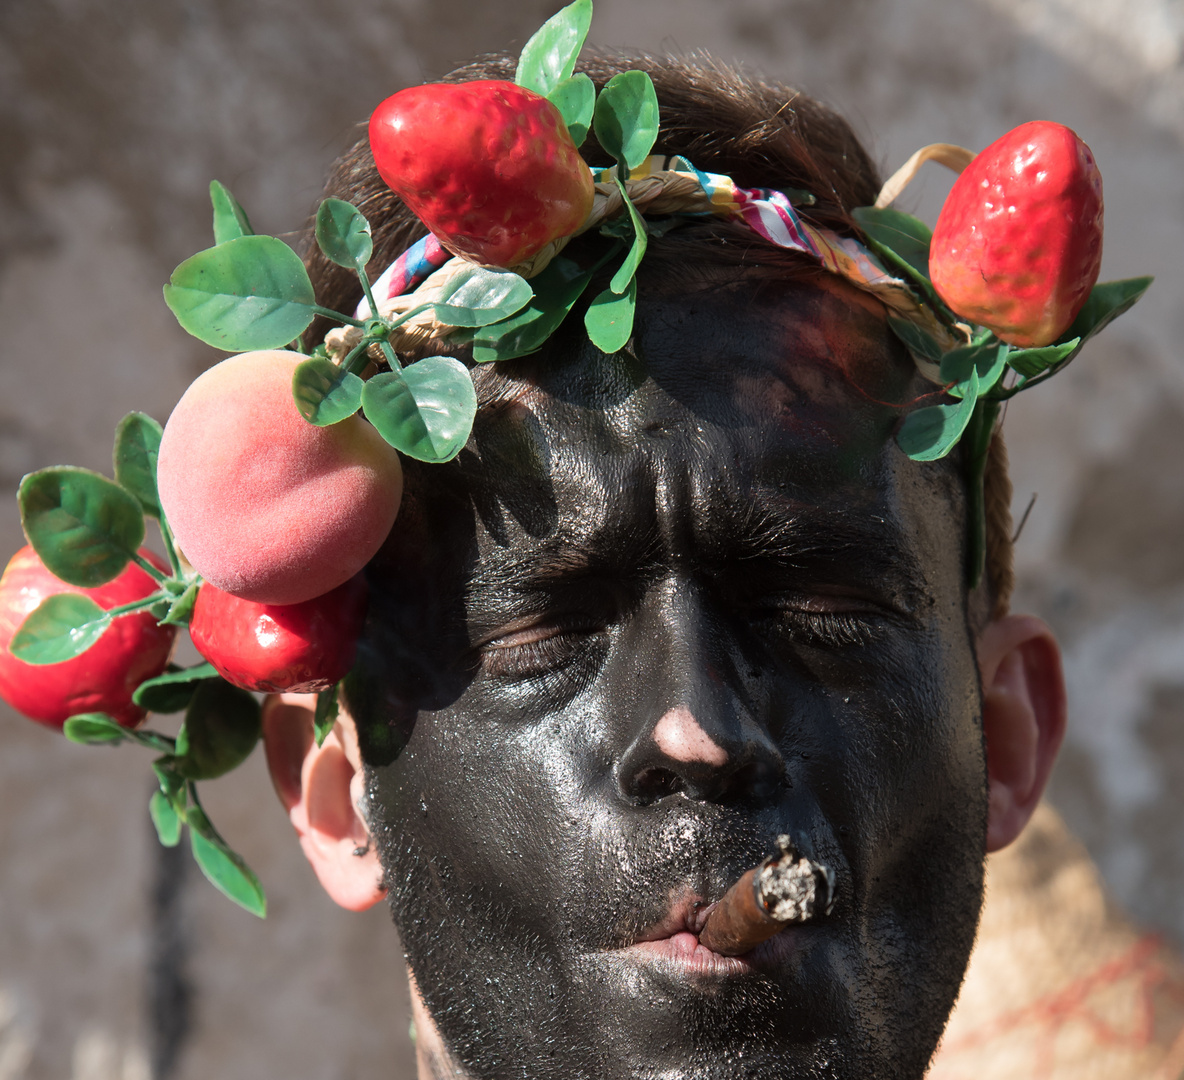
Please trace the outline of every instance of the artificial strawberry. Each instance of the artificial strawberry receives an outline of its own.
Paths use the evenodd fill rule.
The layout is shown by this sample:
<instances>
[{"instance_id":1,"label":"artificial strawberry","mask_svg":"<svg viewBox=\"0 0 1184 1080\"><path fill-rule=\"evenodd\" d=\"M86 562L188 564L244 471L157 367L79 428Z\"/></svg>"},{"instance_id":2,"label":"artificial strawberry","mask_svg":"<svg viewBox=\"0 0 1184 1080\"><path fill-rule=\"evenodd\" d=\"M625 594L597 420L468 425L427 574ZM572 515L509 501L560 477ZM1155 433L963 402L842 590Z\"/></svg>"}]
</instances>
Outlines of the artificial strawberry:
<instances>
[{"instance_id":1,"label":"artificial strawberry","mask_svg":"<svg viewBox=\"0 0 1184 1080\"><path fill-rule=\"evenodd\" d=\"M1038 347L1054 342L1070 326L1097 279L1102 256L1103 206L1101 178L1091 151L1071 129L1056 123L1037 121L1016 127L976 156L957 179L939 216L931 243L929 268L934 288L956 314L994 331L1003 340L1019 347Z\"/></svg>"},{"instance_id":2,"label":"artificial strawberry","mask_svg":"<svg viewBox=\"0 0 1184 1080\"><path fill-rule=\"evenodd\" d=\"M430 84L406 89L385 100L370 117L369 139L379 173L446 248L475 262L498 267L514 266L530 258L553 240L572 233L585 221L592 207L593 187L590 171L581 158L555 105L532 91L507 81L486 80L455 84Z\"/></svg>"}]
</instances>

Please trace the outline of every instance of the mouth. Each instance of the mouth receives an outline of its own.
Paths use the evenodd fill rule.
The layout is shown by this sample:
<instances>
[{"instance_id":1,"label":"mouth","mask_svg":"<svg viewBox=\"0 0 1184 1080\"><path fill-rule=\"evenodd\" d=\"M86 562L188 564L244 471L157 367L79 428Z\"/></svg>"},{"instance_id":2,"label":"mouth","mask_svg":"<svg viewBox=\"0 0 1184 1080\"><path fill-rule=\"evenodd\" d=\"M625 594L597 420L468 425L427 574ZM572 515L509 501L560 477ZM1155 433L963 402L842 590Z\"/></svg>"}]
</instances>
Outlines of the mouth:
<instances>
[{"instance_id":1,"label":"mouth","mask_svg":"<svg viewBox=\"0 0 1184 1080\"><path fill-rule=\"evenodd\" d=\"M794 950L795 928L791 927L746 953L738 956L724 956L701 943L699 935L715 905L693 895L676 902L662 920L639 935L632 944L612 951L611 955L641 966L656 966L668 973L691 979L706 980L728 979L769 972L784 965Z\"/></svg>"}]
</instances>

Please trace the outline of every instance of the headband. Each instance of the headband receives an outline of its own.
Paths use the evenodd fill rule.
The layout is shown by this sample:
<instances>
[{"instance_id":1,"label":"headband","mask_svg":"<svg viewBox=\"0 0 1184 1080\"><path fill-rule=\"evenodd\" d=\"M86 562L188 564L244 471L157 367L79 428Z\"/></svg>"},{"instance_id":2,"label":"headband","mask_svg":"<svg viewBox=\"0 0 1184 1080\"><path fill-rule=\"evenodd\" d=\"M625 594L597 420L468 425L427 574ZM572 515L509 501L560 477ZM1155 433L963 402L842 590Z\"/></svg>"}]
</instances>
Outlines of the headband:
<instances>
[{"instance_id":1,"label":"headband","mask_svg":"<svg viewBox=\"0 0 1184 1080\"><path fill-rule=\"evenodd\" d=\"M809 206L815 200L807 193L740 187L728 176L701 171L682 156L650 155L626 175L623 195L616 185L619 167L592 171L595 192L592 210L579 229L546 245L527 265L514 267L527 281L541 273L572 239L626 215L626 197L643 216L710 217L740 221L768 243L809 256L824 269L872 295L896 316L952 348L957 342L904 280L887 272L867 245L805 220L794 205L794 198ZM465 272L465 260L445 248L431 233L411 246L374 280L371 290L381 315L398 315L446 291L452 274ZM447 340L457 328L441 323L430 308L400 325L389 340L397 352L417 347L427 340ZM360 332L332 332L326 346L336 362L360 341ZM919 371L931 382L942 385L939 366L920 356L913 356ZM356 320L371 318L370 302L364 297L353 313Z\"/></svg>"}]
</instances>

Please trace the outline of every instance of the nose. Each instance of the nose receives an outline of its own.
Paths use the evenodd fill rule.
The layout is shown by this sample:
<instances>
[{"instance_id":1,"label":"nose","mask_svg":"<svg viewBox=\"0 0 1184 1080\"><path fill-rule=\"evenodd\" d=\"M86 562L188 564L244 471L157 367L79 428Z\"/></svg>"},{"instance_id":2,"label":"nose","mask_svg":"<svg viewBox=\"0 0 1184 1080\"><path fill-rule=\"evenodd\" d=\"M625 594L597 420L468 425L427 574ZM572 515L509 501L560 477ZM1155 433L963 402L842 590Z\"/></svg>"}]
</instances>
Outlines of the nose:
<instances>
[{"instance_id":1,"label":"nose","mask_svg":"<svg viewBox=\"0 0 1184 1080\"><path fill-rule=\"evenodd\" d=\"M714 802L767 800L785 784L785 760L761 719L750 687L746 687L734 661L737 652L726 623L693 581L670 579L653 588L632 620L624 647L634 685L638 687L629 716L620 718L623 750L614 766L619 793L628 801L645 805L673 795Z\"/></svg>"}]
</instances>

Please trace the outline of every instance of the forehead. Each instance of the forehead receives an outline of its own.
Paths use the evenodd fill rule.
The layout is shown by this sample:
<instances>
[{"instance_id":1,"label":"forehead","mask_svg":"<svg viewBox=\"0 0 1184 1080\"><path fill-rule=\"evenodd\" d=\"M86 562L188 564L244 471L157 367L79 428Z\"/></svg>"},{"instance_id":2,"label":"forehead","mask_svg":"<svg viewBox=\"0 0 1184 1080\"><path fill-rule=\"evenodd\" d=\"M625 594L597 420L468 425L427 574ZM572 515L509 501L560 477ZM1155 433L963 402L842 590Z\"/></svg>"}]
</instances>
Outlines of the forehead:
<instances>
[{"instance_id":1,"label":"forehead","mask_svg":"<svg viewBox=\"0 0 1184 1080\"><path fill-rule=\"evenodd\" d=\"M466 470L479 506L495 498L507 512L492 529L489 547L620 544L625 530L633 547L659 533L667 543L700 546L738 516L756 519L760 508L777 504L787 513L809 511L819 526L855 537L857 518L882 519L892 495L885 474L900 462L891 437L905 403L918 393L913 363L888 329L882 307L839 281L792 282L765 274L640 301L630 348L606 358L575 334L529 365L528 373L478 418Z\"/></svg>"}]
</instances>

